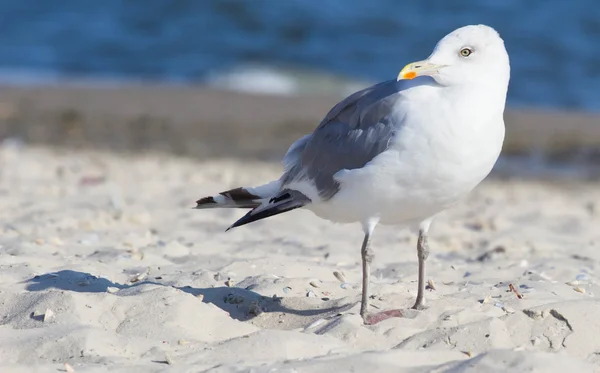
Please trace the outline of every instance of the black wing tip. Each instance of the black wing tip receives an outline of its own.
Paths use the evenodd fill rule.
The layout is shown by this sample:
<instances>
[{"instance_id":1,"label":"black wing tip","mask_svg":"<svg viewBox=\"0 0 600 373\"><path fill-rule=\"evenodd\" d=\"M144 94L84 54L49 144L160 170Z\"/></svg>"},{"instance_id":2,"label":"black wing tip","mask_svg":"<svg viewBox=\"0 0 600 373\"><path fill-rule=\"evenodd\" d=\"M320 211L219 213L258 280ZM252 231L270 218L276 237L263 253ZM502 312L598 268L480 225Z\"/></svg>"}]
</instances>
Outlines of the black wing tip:
<instances>
[{"instance_id":1,"label":"black wing tip","mask_svg":"<svg viewBox=\"0 0 600 373\"><path fill-rule=\"evenodd\" d=\"M241 226L263 219L286 212L299 208L304 207L309 200L305 196L305 200L293 200L281 201L283 202L266 209L256 212L256 208L250 211L245 215L241 218L232 224L226 231Z\"/></svg>"},{"instance_id":2,"label":"black wing tip","mask_svg":"<svg viewBox=\"0 0 600 373\"><path fill-rule=\"evenodd\" d=\"M208 196L210 197L204 197L196 201L196 203L197 205L193 208L197 208L196 209L204 207L206 205L210 205L217 204L217 203L212 196Z\"/></svg>"}]
</instances>

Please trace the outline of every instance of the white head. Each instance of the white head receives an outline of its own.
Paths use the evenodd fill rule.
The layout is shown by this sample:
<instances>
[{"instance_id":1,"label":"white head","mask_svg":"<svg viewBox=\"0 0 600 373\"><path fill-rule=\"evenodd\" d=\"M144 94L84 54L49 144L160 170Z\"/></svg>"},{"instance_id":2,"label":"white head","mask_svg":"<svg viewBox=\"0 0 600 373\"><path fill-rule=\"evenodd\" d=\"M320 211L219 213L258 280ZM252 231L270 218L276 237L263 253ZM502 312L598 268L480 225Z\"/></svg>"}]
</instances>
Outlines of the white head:
<instances>
[{"instance_id":1,"label":"white head","mask_svg":"<svg viewBox=\"0 0 600 373\"><path fill-rule=\"evenodd\" d=\"M398 80L405 79L412 79L419 76L429 76L442 86L472 85L478 85L489 88L492 84L497 88L507 89L510 75L510 69L509 58L502 39L493 28L483 25L470 25L459 28L447 35L438 42L431 55L425 60L412 63L404 67L398 76Z\"/></svg>"}]
</instances>

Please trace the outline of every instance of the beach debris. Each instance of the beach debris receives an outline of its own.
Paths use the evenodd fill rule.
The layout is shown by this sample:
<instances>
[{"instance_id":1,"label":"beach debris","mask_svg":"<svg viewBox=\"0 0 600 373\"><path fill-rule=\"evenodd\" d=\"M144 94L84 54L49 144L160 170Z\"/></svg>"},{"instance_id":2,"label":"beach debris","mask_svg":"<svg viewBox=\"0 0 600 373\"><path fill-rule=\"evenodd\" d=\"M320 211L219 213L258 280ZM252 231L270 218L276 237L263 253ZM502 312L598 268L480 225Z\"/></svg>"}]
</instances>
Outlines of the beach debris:
<instances>
[{"instance_id":1,"label":"beach debris","mask_svg":"<svg viewBox=\"0 0 600 373\"><path fill-rule=\"evenodd\" d=\"M575 287L580 285L580 281L576 280L574 281L569 281L565 283L566 285L570 286Z\"/></svg>"},{"instance_id":2,"label":"beach debris","mask_svg":"<svg viewBox=\"0 0 600 373\"><path fill-rule=\"evenodd\" d=\"M120 290L116 287L107 287L107 292L113 294L119 291Z\"/></svg>"},{"instance_id":3,"label":"beach debris","mask_svg":"<svg viewBox=\"0 0 600 373\"><path fill-rule=\"evenodd\" d=\"M309 290L306 295L306 297L315 297L316 299L317 295L311 290Z\"/></svg>"},{"instance_id":4,"label":"beach debris","mask_svg":"<svg viewBox=\"0 0 600 373\"><path fill-rule=\"evenodd\" d=\"M65 372L70 373L75 373L75 369L68 363L64 363Z\"/></svg>"},{"instance_id":5,"label":"beach debris","mask_svg":"<svg viewBox=\"0 0 600 373\"><path fill-rule=\"evenodd\" d=\"M587 261L593 261L593 259L587 256L585 256L577 254L574 254L570 257L576 260Z\"/></svg>"},{"instance_id":6,"label":"beach debris","mask_svg":"<svg viewBox=\"0 0 600 373\"><path fill-rule=\"evenodd\" d=\"M53 311L49 308L47 308L43 316L43 322L47 322L51 320L55 315Z\"/></svg>"},{"instance_id":7,"label":"beach debris","mask_svg":"<svg viewBox=\"0 0 600 373\"><path fill-rule=\"evenodd\" d=\"M573 290L574 290L578 292L584 294L586 293L585 289L578 286L574 287L573 286Z\"/></svg>"},{"instance_id":8,"label":"beach debris","mask_svg":"<svg viewBox=\"0 0 600 373\"><path fill-rule=\"evenodd\" d=\"M483 304L486 304L490 302L491 301L491 297L490 295L486 295L485 298L480 301L482 305Z\"/></svg>"},{"instance_id":9,"label":"beach debris","mask_svg":"<svg viewBox=\"0 0 600 373\"><path fill-rule=\"evenodd\" d=\"M476 220L478 221L468 222L465 225L466 228L476 231L480 231L484 229L486 224L485 223L483 220Z\"/></svg>"},{"instance_id":10,"label":"beach debris","mask_svg":"<svg viewBox=\"0 0 600 373\"><path fill-rule=\"evenodd\" d=\"M287 294L291 289L292 291L292 288L288 286L287 286L283 288L283 292Z\"/></svg>"},{"instance_id":11,"label":"beach debris","mask_svg":"<svg viewBox=\"0 0 600 373\"><path fill-rule=\"evenodd\" d=\"M380 322L388 319L394 317L405 317L407 316L402 310L398 309L391 309L393 310L388 310L376 313L376 314L367 315L365 322L366 325L374 325ZM413 317L408 316L412 319Z\"/></svg>"},{"instance_id":12,"label":"beach debris","mask_svg":"<svg viewBox=\"0 0 600 373\"><path fill-rule=\"evenodd\" d=\"M56 237L51 237L49 241L52 245L59 246L65 245L64 244L64 243L60 238Z\"/></svg>"},{"instance_id":13,"label":"beach debris","mask_svg":"<svg viewBox=\"0 0 600 373\"><path fill-rule=\"evenodd\" d=\"M317 288L321 287L320 286L317 281L310 281L309 283L312 287Z\"/></svg>"},{"instance_id":14,"label":"beach debris","mask_svg":"<svg viewBox=\"0 0 600 373\"><path fill-rule=\"evenodd\" d=\"M39 238L37 240L36 238L34 242L38 245L42 245L46 242L43 239Z\"/></svg>"},{"instance_id":15,"label":"beach debris","mask_svg":"<svg viewBox=\"0 0 600 373\"><path fill-rule=\"evenodd\" d=\"M547 317L548 315L548 311L546 310L538 310L524 309L522 312L526 315L532 319L537 320L543 319Z\"/></svg>"},{"instance_id":16,"label":"beach debris","mask_svg":"<svg viewBox=\"0 0 600 373\"><path fill-rule=\"evenodd\" d=\"M343 272L334 271L333 274L339 282L345 283L346 281L346 280L345 276Z\"/></svg>"},{"instance_id":17,"label":"beach debris","mask_svg":"<svg viewBox=\"0 0 600 373\"><path fill-rule=\"evenodd\" d=\"M178 345L182 345L181 346L189 344L190 342L186 340L181 339L179 340L178 341Z\"/></svg>"},{"instance_id":18,"label":"beach debris","mask_svg":"<svg viewBox=\"0 0 600 373\"><path fill-rule=\"evenodd\" d=\"M224 297L224 302L230 304L239 304L243 303L245 299L244 298L243 296L237 295L231 293Z\"/></svg>"},{"instance_id":19,"label":"beach debris","mask_svg":"<svg viewBox=\"0 0 600 373\"><path fill-rule=\"evenodd\" d=\"M345 282L343 283L339 286L343 289L349 289L347 288L351 287L351 285Z\"/></svg>"},{"instance_id":20,"label":"beach debris","mask_svg":"<svg viewBox=\"0 0 600 373\"><path fill-rule=\"evenodd\" d=\"M543 280L544 281L554 282L554 280L543 272L538 272L531 270L527 270L522 274L525 275L530 275L530 280L539 281Z\"/></svg>"},{"instance_id":21,"label":"beach debris","mask_svg":"<svg viewBox=\"0 0 600 373\"><path fill-rule=\"evenodd\" d=\"M428 289L432 291L435 291L436 289L435 283L433 279L428 279L426 289Z\"/></svg>"},{"instance_id":22,"label":"beach debris","mask_svg":"<svg viewBox=\"0 0 600 373\"><path fill-rule=\"evenodd\" d=\"M173 365L173 361L170 355L166 352L165 353L165 360L166 364L171 365Z\"/></svg>"},{"instance_id":23,"label":"beach debris","mask_svg":"<svg viewBox=\"0 0 600 373\"><path fill-rule=\"evenodd\" d=\"M509 290L512 291L516 295L518 299L522 299L523 297L523 296L515 287L512 283L510 284L509 285Z\"/></svg>"},{"instance_id":24,"label":"beach debris","mask_svg":"<svg viewBox=\"0 0 600 373\"><path fill-rule=\"evenodd\" d=\"M235 281L231 278L227 278L229 279L225 281L225 285L228 287L231 287L235 286Z\"/></svg>"},{"instance_id":25,"label":"beach debris","mask_svg":"<svg viewBox=\"0 0 600 373\"><path fill-rule=\"evenodd\" d=\"M330 292L326 291L322 291L321 293L325 296L330 296L331 294Z\"/></svg>"},{"instance_id":26,"label":"beach debris","mask_svg":"<svg viewBox=\"0 0 600 373\"><path fill-rule=\"evenodd\" d=\"M322 318L320 318L314 321L304 328L305 331L316 327L324 323L326 320Z\"/></svg>"},{"instance_id":27,"label":"beach debris","mask_svg":"<svg viewBox=\"0 0 600 373\"><path fill-rule=\"evenodd\" d=\"M502 246L498 246L493 249L486 252L477 257L476 260L480 262L483 262L491 260L498 256L498 254L502 254L506 253L506 249Z\"/></svg>"},{"instance_id":28,"label":"beach debris","mask_svg":"<svg viewBox=\"0 0 600 373\"><path fill-rule=\"evenodd\" d=\"M473 356L471 351L470 349L466 351L460 351L468 357L471 358Z\"/></svg>"},{"instance_id":29,"label":"beach debris","mask_svg":"<svg viewBox=\"0 0 600 373\"><path fill-rule=\"evenodd\" d=\"M145 279L147 276L149 272L150 268L148 268L147 271L140 273L137 274L131 277L129 281L131 283L136 283L141 281Z\"/></svg>"},{"instance_id":30,"label":"beach debris","mask_svg":"<svg viewBox=\"0 0 600 373\"><path fill-rule=\"evenodd\" d=\"M512 307L505 305L503 305L502 310L509 314L511 314L515 313L515 311Z\"/></svg>"},{"instance_id":31,"label":"beach debris","mask_svg":"<svg viewBox=\"0 0 600 373\"><path fill-rule=\"evenodd\" d=\"M252 301L249 305L248 312L250 315L257 316L261 314L264 311L259 302L255 300L256 301Z\"/></svg>"},{"instance_id":32,"label":"beach debris","mask_svg":"<svg viewBox=\"0 0 600 373\"><path fill-rule=\"evenodd\" d=\"M195 296L198 300L203 301L204 297L204 295L200 293L201 294L198 294Z\"/></svg>"},{"instance_id":33,"label":"beach debris","mask_svg":"<svg viewBox=\"0 0 600 373\"><path fill-rule=\"evenodd\" d=\"M584 273L581 273L577 275L576 278L577 281L588 281L590 276Z\"/></svg>"}]
</instances>

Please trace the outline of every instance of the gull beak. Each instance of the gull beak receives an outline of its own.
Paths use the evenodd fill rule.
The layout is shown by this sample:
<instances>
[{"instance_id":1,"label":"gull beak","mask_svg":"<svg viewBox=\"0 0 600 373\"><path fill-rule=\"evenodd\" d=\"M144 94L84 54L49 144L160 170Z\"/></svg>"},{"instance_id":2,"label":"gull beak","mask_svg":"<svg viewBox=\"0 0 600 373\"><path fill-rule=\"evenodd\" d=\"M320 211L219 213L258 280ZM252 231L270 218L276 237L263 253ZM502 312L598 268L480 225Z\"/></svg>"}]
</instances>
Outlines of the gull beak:
<instances>
[{"instance_id":1,"label":"gull beak","mask_svg":"<svg viewBox=\"0 0 600 373\"><path fill-rule=\"evenodd\" d=\"M444 65L439 65L431 63L425 60L407 64L400 72L396 80L410 80L415 78L419 76L430 76L438 72Z\"/></svg>"}]
</instances>

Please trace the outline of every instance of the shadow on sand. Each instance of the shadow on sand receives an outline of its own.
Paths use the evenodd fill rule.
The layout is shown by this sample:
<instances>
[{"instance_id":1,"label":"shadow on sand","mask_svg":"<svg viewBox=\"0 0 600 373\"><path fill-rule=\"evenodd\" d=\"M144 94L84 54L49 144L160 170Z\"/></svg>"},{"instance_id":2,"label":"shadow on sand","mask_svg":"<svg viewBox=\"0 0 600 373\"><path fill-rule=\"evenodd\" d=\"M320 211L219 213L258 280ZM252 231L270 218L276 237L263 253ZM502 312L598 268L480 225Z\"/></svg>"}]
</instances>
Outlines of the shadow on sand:
<instances>
[{"instance_id":1,"label":"shadow on sand","mask_svg":"<svg viewBox=\"0 0 600 373\"><path fill-rule=\"evenodd\" d=\"M95 276L89 273L70 270L63 270L58 272L54 272L36 276L26 281L29 285L25 288L30 291L42 291L50 289L57 289L82 293L97 293L108 292L109 287L122 290L150 284L167 287L172 287L197 297L201 296L203 303L212 304L226 312L234 319L242 321L247 321L264 312L276 312L310 317L340 313L346 311L352 307L354 303L327 307L327 303L322 304L326 307L316 307L309 309L294 309L284 306L285 298L267 297L247 289L235 287L194 288L189 286L178 287L153 281L142 281L131 284L121 284L113 282L105 278ZM119 297L119 291L113 294Z\"/></svg>"}]
</instances>

